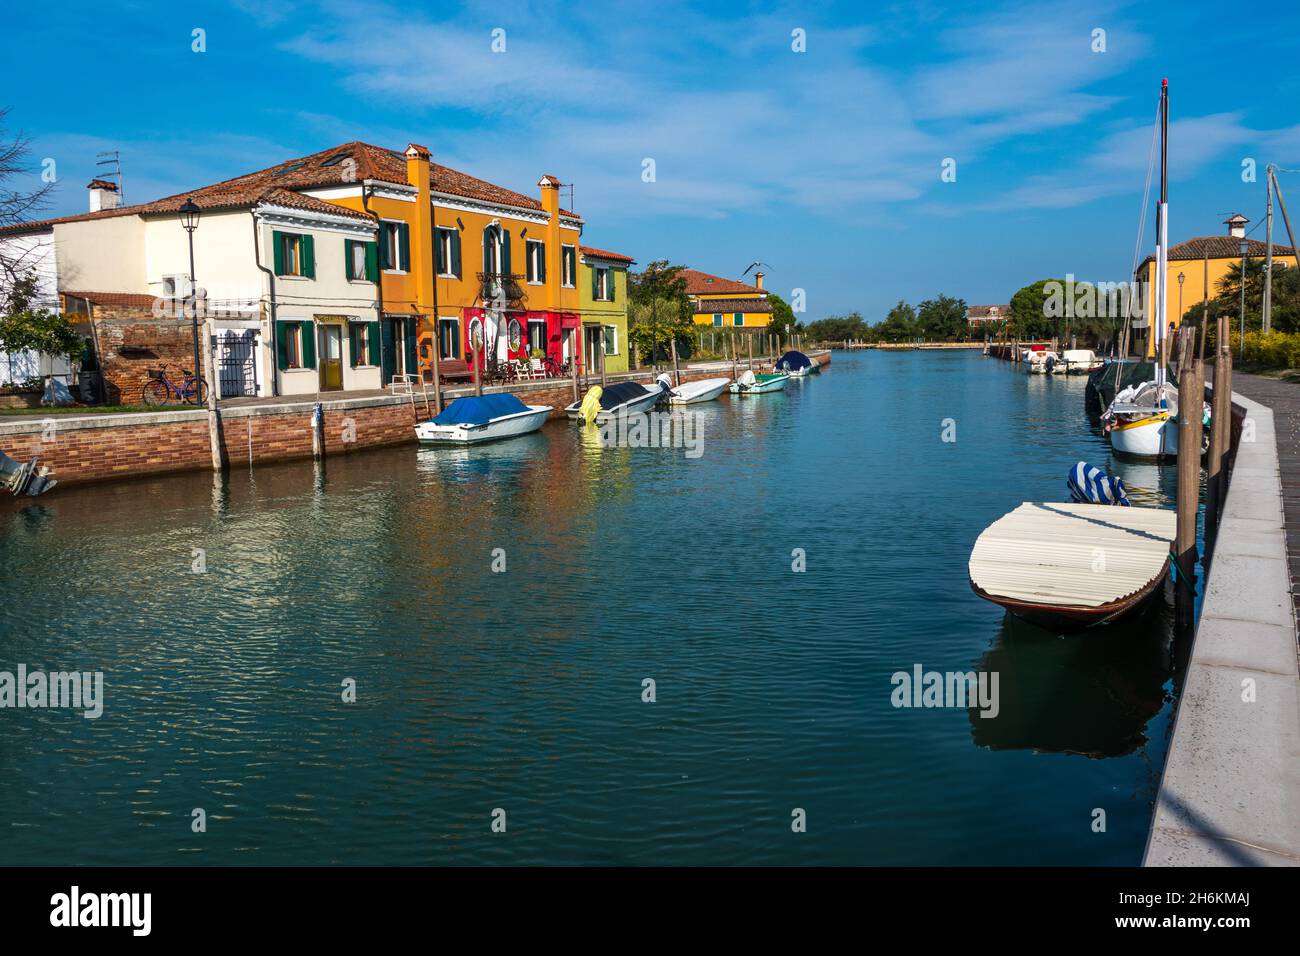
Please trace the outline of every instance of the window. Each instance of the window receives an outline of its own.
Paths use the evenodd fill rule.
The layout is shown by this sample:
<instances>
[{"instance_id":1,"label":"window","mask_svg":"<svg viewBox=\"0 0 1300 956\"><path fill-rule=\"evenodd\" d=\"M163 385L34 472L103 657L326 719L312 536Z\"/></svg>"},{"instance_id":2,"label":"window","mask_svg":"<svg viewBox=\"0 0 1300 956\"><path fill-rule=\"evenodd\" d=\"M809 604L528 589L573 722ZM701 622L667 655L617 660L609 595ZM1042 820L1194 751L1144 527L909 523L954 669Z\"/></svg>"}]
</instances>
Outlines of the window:
<instances>
[{"instance_id":1,"label":"window","mask_svg":"<svg viewBox=\"0 0 1300 956\"><path fill-rule=\"evenodd\" d=\"M350 323L351 366L354 367L379 364L378 322L354 322Z\"/></svg>"},{"instance_id":2,"label":"window","mask_svg":"<svg viewBox=\"0 0 1300 956\"><path fill-rule=\"evenodd\" d=\"M604 326L604 347L605 355L610 356L618 354L618 331L616 326Z\"/></svg>"},{"instance_id":3,"label":"window","mask_svg":"<svg viewBox=\"0 0 1300 956\"><path fill-rule=\"evenodd\" d=\"M459 230L449 227L438 227L436 231L437 235L436 245L437 271L440 276L460 278L462 274L461 267L461 251Z\"/></svg>"},{"instance_id":4,"label":"window","mask_svg":"<svg viewBox=\"0 0 1300 956\"><path fill-rule=\"evenodd\" d=\"M284 322L282 346L285 360L283 367L287 369L300 369L305 367L304 360L304 335L303 324L298 322Z\"/></svg>"},{"instance_id":5,"label":"window","mask_svg":"<svg viewBox=\"0 0 1300 956\"><path fill-rule=\"evenodd\" d=\"M336 165L346 159L351 158L352 154L350 151L343 151L333 155L320 163L321 167L327 167Z\"/></svg>"},{"instance_id":6,"label":"window","mask_svg":"<svg viewBox=\"0 0 1300 956\"><path fill-rule=\"evenodd\" d=\"M733 313L733 324L736 326L744 326L744 318L742 313Z\"/></svg>"},{"instance_id":7,"label":"window","mask_svg":"<svg viewBox=\"0 0 1300 956\"><path fill-rule=\"evenodd\" d=\"M299 161L287 165L279 169L272 173L273 178L277 178L301 169L306 163Z\"/></svg>"},{"instance_id":8,"label":"window","mask_svg":"<svg viewBox=\"0 0 1300 956\"><path fill-rule=\"evenodd\" d=\"M408 272L410 265L409 238L409 226L406 222L384 221L380 225L379 264L384 271Z\"/></svg>"},{"instance_id":9,"label":"window","mask_svg":"<svg viewBox=\"0 0 1300 956\"><path fill-rule=\"evenodd\" d=\"M713 316L713 325L716 327L721 327L723 324L723 317L721 313L715 313Z\"/></svg>"},{"instance_id":10,"label":"window","mask_svg":"<svg viewBox=\"0 0 1300 956\"><path fill-rule=\"evenodd\" d=\"M378 278L377 249L375 243L350 240L345 240L345 266L347 278L351 281L374 281Z\"/></svg>"},{"instance_id":11,"label":"window","mask_svg":"<svg viewBox=\"0 0 1300 956\"><path fill-rule=\"evenodd\" d=\"M460 359L461 353L460 319L456 318L439 318L439 335L440 359Z\"/></svg>"},{"instance_id":12,"label":"window","mask_svg":"<svg viewBox=\"0 0 1300 956\"><path fill-rule=\"evenodd\" d=\"M314 240L311 235L280 232L273 232L273 247L274 271L277 276L299 276L307 278L315 278L314 261Z\"/></svg>"},{"instance_id":13,"label":"window","mask_svg":"<svg viewBox=\"0 0 1300 956\"><path fill-rule=\"evenodd\" d=\"M511 273L510 235L508 230L504 230L498 225L489 225L484 229L483 246L483 272L492 275L503 275Z\"/></svg>"},{"instance_id":14,"label":"window","mask_svg":"<svg viewBox=\"0 0 1300 956\"><path fill-rule=\"evenodd\" d=\"M562 245L562 259L561 264L562 270L561 281L562 287L573 288L576 284L576 247L572 245Z\"/></svg>"},{"instance_id":15,"label":"window","mask_svg":"<svg viewBox=\"0 0 1300 956\"><path fill-rule=\"evenodd\" d=\"M610 270L605 267L593 268L593 299L597 301L611 301L610 288Z\"/></svg>"},{"instance_id":16,"label":"window","mask_svg":"<svg viewBox=\"0 0 1300 956\"><path fill-rule=\"evenodd\" d=\"M507 331L508 346L510 350L515 351L519 349L521 341L521 325L517 319L512 318L508 324Z\"/></svg>"},{"instance_id":17,"label":"window","mask_svg":"<svg viewBox=\"0 0 1300 956\"><path fill-rule=\"evenodd\" d=\"M469 329L469 338L471 348L481 352L483 345L483 324L480 318L475 318L470 322Z\"/></svg>"},{"instance_id":18,"label":"window","mask_svg":"<svg viewBox=\"0 0 1300 956\"><path fill-rule=\"evenodd\" d=\"M531 283L544 284L546 280L545 246L543 242L535 240L527 240L526 246L527 260L527 281Z\"/></svg>"},{"instance_id":19,"label":"window","mask_svg":"<svg viewBox=\"0 0 1300 956\"><path fill-rule=\"evenodd\" d=\"M528 325L529 347L530 353L535 350L546 351L547 328L547 324L545 320L534 320L530 319Z\"/></svg>"}]
</instances>

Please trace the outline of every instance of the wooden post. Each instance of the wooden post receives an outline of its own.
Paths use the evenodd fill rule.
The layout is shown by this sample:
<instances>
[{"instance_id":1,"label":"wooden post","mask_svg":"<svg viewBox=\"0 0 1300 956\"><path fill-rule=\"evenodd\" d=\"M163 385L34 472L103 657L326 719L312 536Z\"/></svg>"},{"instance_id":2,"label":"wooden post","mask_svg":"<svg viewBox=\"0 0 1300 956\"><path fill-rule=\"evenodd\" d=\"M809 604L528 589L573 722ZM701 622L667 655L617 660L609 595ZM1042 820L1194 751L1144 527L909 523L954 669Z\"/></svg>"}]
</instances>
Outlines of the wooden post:
<instances>
[{"instance_id":1,"label":"wooden post","mask_svg":"<svg viewBox=\"0 0 1300 956\"><path fill-rule=\"evenodd\" d=\"M324 413L322 403L317 402L314 406L311 419L312 437L312 449L313 459L319 461L324 457Z\"/></svg>"},{"instance_id":2,"label":"wooden post","mask_svg":"<svg viewBox=\"0 0 1300 956\"><path fill-rule=\"evenodd\" d=\"M579 367L578 354L574 346L577 335L576 330L569 329L570 353L572 364L571 370L574 401L576 402L580 401L580 390L578 373Z\"/></svg>"},{"instance_id":3,"label":"wooden post","mask_svg":"<svg viewBox=\"0 0 1300 956\"><path fill-rule=\"evenodd\" d=\"M681 386L681 380L675 336L670 341L675 385Z\"/></svg>"},{"instance_id":4,"label":"wooden post","mask_svg":"<svg viewBox=\"0 0 1300 956\"><path fill-rule=\"evenodd\" d=\"M440 414L443 409L441 396L440 375L440 333L439 320L435 314L434 328L432 373L433 379L434 399L433 403L435 415Z\"/></svg>"},{"instance_id":5,"label":"wooden post","mask_svg":"<svg viewBox=\"0 0 1300 956\"><path fill-rule=\"evenodd\" d=\"M730 338L731 342L731 355L733 367L733 379L738 378L738 361L734 336L733 334Z\"/></svg>"},{"instance_id":6,"label":"wooden post","mask_svg":"<svg viewBox=\"0 0 1300 956\"><path fill-rule=\"evenodd\" d=\"M606 373L605 354L603 328L601 329L601 338L599 350L599 368L601 385L603 390L606 384Z\"/></svg>"},{"instance_id":7,"label":"wooden post","mask_svg":"<svg viewBox=\"0 0 1300 956\"><path fill-rule=\"evenodd\" d=\"M213 351L213 339L210 322L205 319L204 330L203 368L196 371L208 385L207 389L208 423L212 464L214 471L221 471L225 467L222 428L218 404L219 383L216 378Z\"/></svg>"},{"instance_id":8,"label":"wooden post","mask_svg":"<svg viewBox=\"0 0 1300 956\"><path fill-rule=\"evenodd\" d=\"M482 396L482 387L479 363L479 353L477 347L471 337L470 350L474 387L476 396Z\"/></svg>"},{"instance_id":9,"label":"wooden post","mask_svg":"<svg viewBox=\"0 0 1300 956\"><path fill-rule=\"evenodd\" d=\"M1189 328L1179 334L1178 353L1180 357L1177 476L1177 517L1174 556L1177 566L1176 600L1177 618L1180 625L1191 626L1194 614L1195 568L1197 557L1196 527L1200 481L1200 453L1202 433L1202 406L1204 391L1204 372L1196 354Z\"/></svg>"},{"instance_id":10,"label":"wooden post","mask_svg":"<svg viewBox=\"0 0 1300 956\"><path fill-rule=\"evenodd\" d=\"M1207 541L1214 539L1226 493L1228 456L1230 451L1231 431L1232 354L1227 332L1229 318L1222 314L1218 320L1215 363L1210 448L1207 456L1206 501L1207 512L1205 525ZM1208 556L1212 559L1212 549L1207 547Z\"/></svg>"},{"instance_id":11,"label":"wooden post","mask_svg":"<svg viewBox=\"0 0 1300 956\"><path fill-rule=\"evenodd\" d=\"M748 369L752 371L753 363L753 335L747 333L746 337L747 341L748 363Z\"/></svg>"}]
</instances>

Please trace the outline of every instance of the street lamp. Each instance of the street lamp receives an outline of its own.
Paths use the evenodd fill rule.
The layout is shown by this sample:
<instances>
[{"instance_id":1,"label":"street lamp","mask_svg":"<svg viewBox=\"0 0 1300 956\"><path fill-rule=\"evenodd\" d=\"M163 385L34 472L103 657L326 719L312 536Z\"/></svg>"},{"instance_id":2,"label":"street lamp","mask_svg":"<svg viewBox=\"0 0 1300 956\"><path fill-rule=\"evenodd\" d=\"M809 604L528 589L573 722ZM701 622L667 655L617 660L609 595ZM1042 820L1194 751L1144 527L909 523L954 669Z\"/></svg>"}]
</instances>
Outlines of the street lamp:
<instances>
[{"instance_id":1,"label":"street lamp","mask_svg":"<svg viewBox=\"0 0 1300 956\"><path fill-rule=\"evenodd\" d=\"M1245 292L1247 256L1250 241L1243 237L1239 244L1240 252L1242 257L1240 283L1241 287L1240 298L1240 317L1239 321L1240 333L1239 362L1244 362L1244 332Z\"/></svg>"},{"instance_id":2,"label":"street lamp","mask_svg":"<svg viewBox=\"0 0 1300 956\"><path fill-rule=\"evenodd\" d=\"M200 406L202 391L202 376L200 364L200 347L197 314L197 303L195 277L193 235L198 226L201 213L200 207L188 198L180 208L181 223L188 235L189 255L190 262L188 295L192 321L195 387L195 404Z\"/></svg>"},{"instance_id":3,"label":"street lamp","mask_svg":"<svg viewBox=\"0 0 1300 956\"><path fill-rule=\"evenodd\" d=\"M1186 277L1184 273L1180 272L1177 277L1177 280L1179 288L1179 298L1178 321L1181 325L1183 314L1183 300L1182 295L1184 282Z\"/></svg>"}]
</instances>

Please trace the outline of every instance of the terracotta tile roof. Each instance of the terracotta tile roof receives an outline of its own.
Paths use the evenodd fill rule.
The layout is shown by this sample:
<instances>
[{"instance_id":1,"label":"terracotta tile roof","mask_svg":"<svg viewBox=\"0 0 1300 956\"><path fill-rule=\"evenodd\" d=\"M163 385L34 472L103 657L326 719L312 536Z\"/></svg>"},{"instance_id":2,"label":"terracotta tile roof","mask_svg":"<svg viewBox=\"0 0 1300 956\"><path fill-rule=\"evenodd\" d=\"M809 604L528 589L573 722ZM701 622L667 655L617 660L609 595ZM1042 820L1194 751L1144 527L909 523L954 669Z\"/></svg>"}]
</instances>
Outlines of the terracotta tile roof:
<instances>
[{"instance_id":1,"label":"terracotta tile roof","mask_svg":"<svg viewBox=\"0 0 1300 956\"><path fill-rule=\"evenodd\" d=\"M104 306L130 306L151 307L156 300L154 296L146 294L107 292L61 291L60 294L66 297L84 299L95 305Z\"/></svg>"},{"instance_id":2,"label":"terracotta tile roof","mask_svg":"<svg viewBox=\"0 0 1300 956\"><path fill-rule=\"evenodd\" d=\"M994 318L1000 318L1010 314L1010 305L970 305L967 310L967 319Z\"/></svg>"},{"instance_id":3,"label":"terracotta tile roof","mask_svg":"<svg viewBox=\"0 0 1300 956\"><path fill-rule=\"evenodd\" d=\"M1206 237L1196 237L1171 246L1167 255L1170 261L1203 259L1207 256L1212 259L1241 259L1240 239L1236 236L1217 235ZM1248 257L1265 257L1267 245L1264 241L1248 239ZM1275 244L1273 248L1274 256L1294 256L1296 251L1290 247ZM1154 261L1154 256L1148 256L1140 265L1138 271L1143 271L1150 262Z\"/></svg>"},{"instance_id":4,"label":"terracotta tile roof","mask_svg":"<svg viewBox=\"0 0 1300 956\"><path fill-rule=\"evenodd\" d=\"M751 293L758 295L766 295L759 287L728 279L692 269L683 269L680 274L686 280L686 291L688 295Z\"/></svg>"},{"instance_id":5,"label":"terracotta tile roof","mask_svg":"<svg viewBox=\"0 0 1300 956\"><path fill-rule=\"evenodd\" d=\"M363 214L301 194L303 190L368 180L407 185L406 159L403 153L357 141L353 141L224 181L151 202L0 228L0 235L46 231L55 224L128 215L148 215L174 213L190 197L203 208L214 210L248 208L265 201L295 208L365 218ZM430 188L438 193L536 211L543 209L539 200L430 161ZM580 218L577 213L561 209L562 216Z\"/></svg>"},{"instance_id":6,"label":"terracotta tile roof","mask_svg":"<svg viewBox=\"0 0 1300 956\"><path fill-rule=\"evenodd\" d=\"M763 313L772 311L771 303L766 299L743 298L739 299L717 299L695 300L695 314L730 313L740 312L745 313Z\"/></svg>"},{"instance_id":7,"label":"terracotta tile roof","mask_svg":"<svg viewBox=\"0 0 1300 956\"><path fill-rule=\"evenodd\" d=\"M636 262L632 257L617 253L586 246L580 246L581 255L597 258L627 263L630 264Z\"/></svg>"}]
</instances>

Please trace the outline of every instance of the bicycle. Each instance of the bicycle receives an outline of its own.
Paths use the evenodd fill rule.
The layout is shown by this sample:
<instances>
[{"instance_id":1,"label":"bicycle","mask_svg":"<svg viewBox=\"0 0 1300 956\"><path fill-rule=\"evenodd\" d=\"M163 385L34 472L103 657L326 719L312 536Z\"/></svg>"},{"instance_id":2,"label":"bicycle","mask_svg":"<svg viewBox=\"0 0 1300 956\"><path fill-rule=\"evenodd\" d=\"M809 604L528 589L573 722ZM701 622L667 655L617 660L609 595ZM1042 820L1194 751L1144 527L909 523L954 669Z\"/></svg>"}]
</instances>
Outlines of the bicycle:
<instances>
[{"instance_id":1,"label":"bicycle","mask_svg":"<svg viewBox=\"0 0 1300 956\"><path fill-rule=\"evenodd\" d=\"M167 377L164 369L148 369L149 379L141 389L142 403L147 406L158 406L172 403L179 404L192 404L197 392L199 405L206 404L208 392L207 382L199 382L192 372L182 369L184 378L179 386Z\"/></svg>"},{"instance_id":2,"label":"bicycle","mask_svg":"<svg viewBox=\"0 0 1300 956\"><path fill-rule=\"evenodd\" d=\"M546 378L565 378L569 376L570 362L567 360L562 363L557 362L553 357L547 356L543 361Z\"/></svg>"}]
</instances>

